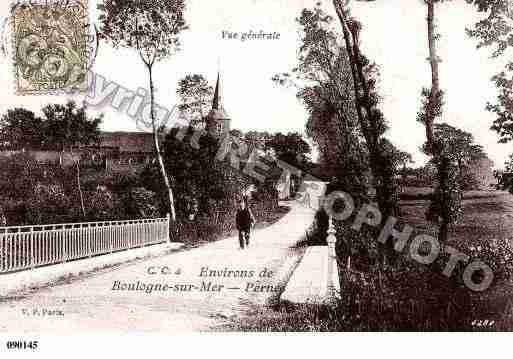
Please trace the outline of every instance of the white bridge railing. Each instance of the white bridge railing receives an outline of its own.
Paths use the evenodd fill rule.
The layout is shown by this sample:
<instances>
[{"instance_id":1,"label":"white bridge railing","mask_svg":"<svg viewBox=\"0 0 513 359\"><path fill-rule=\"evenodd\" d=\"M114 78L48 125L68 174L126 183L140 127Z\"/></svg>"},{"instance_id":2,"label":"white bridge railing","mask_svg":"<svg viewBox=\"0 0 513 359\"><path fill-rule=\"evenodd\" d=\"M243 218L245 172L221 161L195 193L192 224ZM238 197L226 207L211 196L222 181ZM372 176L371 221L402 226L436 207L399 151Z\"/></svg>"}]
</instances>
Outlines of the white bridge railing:
<instances>
[{"instance_id":1,"label":"white bridge railing","mask_svg":"<svg viewBox=\"0 0 513 359\"><path fill-rule=\"evenodd\" d=\"M34 268L40 266L59 263L113 252L162 243L169 240L169 214L166 218L119 221L80 223L33 226L7 227L0 227L0 273L4 273Z\"/></svg>"}]
</instances>

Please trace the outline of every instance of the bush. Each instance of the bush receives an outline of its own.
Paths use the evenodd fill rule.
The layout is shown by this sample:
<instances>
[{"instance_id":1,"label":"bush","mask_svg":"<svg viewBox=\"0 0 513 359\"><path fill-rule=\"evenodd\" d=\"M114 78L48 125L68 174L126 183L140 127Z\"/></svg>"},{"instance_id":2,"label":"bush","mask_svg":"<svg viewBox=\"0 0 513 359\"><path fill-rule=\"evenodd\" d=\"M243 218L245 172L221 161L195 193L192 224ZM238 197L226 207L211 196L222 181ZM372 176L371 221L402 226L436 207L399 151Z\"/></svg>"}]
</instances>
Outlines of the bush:
<instances>
[{"instance_id":1,"label":"bush","mask_svg":"<svg viewBox=\"0 0 513 359\"><path fill-rule=\"evenodd\" d=\"M102 186L98 186L95 192L87 192L85 196L87 219L89 221L107 221L115 219L123 219L122 217L118 217L119 211L116 210L114 194L109 191L106 187Z\"/></svg>"},{"instance_id":2,"label":"bush","mask_svg":"<svg viewBox=\"0 0 513 359\"><path fill-rule=\"evenodd\" d=\"M38 184L33 190L28 201L26 203L26 222L30 224L42 224L65 223L72 222L80 218L77 208L73 206L73 202L71 198L64 193L64 189L59 185L48 185Z\"/></svg>"},{"instance_id":3,"label":"bush","mask_svg":"<svg viewBox=\"0 0 513 359\"><path fill-rule=\"evenodd\" d=\"M0 168L3 168L0 172L0 192L4 196L10 199L27 199L36 185L44 179L44 172L41 165L39 165L31 156L24 154L19 154L8 158L0 159Z\"/></svg>"},{"instance_id":4,"label":"bush","mask_svg":"<svg viewBox=\"0 0 513 359\"><path fill-rule=\"evenodd\" d=\"M159 209L158 208L156 194L153 192L141 187L137 187L130 190L127 196L123 200L125 207L127 216L131 219L156 218L160 217Z\"/></svg>"},{"instance_id":5,"label":"bush","mask_svg":"<svg viewBox=\"0 0 513 359\"><path fill-rule=\"evenodd\" d=\"M484 241L480 241L477 243L469 243L470 257L476 260L480 260L489 265L494 275L494 279L496 280L510 281L513 274L513 247L510 239L504 238L499 239L493 239Z\"/></svg>"}]
</instances>

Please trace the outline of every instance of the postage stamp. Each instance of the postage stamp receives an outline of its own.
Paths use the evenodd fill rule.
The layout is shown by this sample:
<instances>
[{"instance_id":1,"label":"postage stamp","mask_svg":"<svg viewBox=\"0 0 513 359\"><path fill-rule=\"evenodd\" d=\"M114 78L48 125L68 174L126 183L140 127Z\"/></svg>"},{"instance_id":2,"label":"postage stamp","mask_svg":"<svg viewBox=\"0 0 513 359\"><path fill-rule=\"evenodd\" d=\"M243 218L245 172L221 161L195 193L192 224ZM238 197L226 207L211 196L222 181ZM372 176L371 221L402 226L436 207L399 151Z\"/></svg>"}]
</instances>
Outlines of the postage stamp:
<instances>
[{"instance_id":1,"label":"postage stamp","mask_svg":"<svg viewBox=\"0 0 513 359\"><path fill-rule=\"evenodd\" d=\"M13 5L12 10L13 35L12 36L16 90L17 94L48 94L64 92L85 90L87 66L90 54L88 43L88 0L73 0L63 1L51 0L43 2L32 1Z\"/></svg>"}]
</instances>

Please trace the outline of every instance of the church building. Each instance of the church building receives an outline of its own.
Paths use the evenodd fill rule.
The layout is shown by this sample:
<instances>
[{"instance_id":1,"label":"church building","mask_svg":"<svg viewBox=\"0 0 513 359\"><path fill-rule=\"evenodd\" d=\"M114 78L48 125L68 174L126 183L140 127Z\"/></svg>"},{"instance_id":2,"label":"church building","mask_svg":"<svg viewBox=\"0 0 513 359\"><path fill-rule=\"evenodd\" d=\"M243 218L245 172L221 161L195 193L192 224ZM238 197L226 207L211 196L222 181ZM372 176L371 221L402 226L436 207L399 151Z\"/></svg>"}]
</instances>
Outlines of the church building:
<instances>
[{"instance_id":1,"label":"church building","mask_svg":"<svg viewBox=\"0 0 513 359\"><path fill-rule=\"evenodd\" d=\"M218 73L214 96L213 101L212 108L207 116L206 121L206 126L207 132L211 135L215 137L222 137L230 131L230 124L231 120L225 110L223 105L222 90L221 82L220 73Z\"/></svg>"}]
</instances>

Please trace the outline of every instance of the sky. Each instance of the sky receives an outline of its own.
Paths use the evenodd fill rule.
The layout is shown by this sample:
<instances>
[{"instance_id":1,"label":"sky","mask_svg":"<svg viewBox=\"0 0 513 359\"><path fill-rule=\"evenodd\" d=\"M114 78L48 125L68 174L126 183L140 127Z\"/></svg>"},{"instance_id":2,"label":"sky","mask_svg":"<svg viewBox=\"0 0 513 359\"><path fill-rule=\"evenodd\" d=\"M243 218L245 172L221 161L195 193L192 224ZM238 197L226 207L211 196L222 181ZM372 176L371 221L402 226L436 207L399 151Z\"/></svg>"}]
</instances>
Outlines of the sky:
<instances>
[{"instance_id":1,"label":"sky","mask_svg":"<svg viewBox=\"0 0 513 359\"><path fill-rule=\"evenodd\" d=\"M182 50L168 59L157 64L155 70L158 103L170 109L178 102L176 94L177 82L187 74L203 74L214 86L218 68L222 70L224 105L232 120L232 128L277 132L298 131L304 133L307 115L293 88L283 88L270 81L274 74L287 72L295 66L299 39L298 26L295 21L302 8L314 6L319 0L189 0L186 16L189 28L181 37ZM378 64L381 72L380 93L382 97L382 109L391 127L386 136L399 148L412 154L418 166L426 160L419 150L425 139L425 128L415 120L420 104L421 88L430 86L425 14L426 10L422 0L378 0L374 2L359 2L353 0L350 5L354 16L363 22L362 46L367 56ZM490 157L499 168L513 150L511 144L497 144L498 135L489 129L495 117L484 109L488 101L494 101L496 93L490 78L502 69L501 64L489 58L489 50L476 50L476 42L466 36L465 29L480 19L475 9L459 0L438 5L440 39L439 45L441 86L446 93L443 121L473 133L477 143L482 144ZM148 86L147 74L139 58L132 50L112 48L105 43L101 43L93 70L107 79L134 91ZM6 109L22 106L38 112L46 103L65 102L68 98L61 96L16 96L13 84L13 65L11 59L0 55L0 113L5 113ZM125 130L137 130L135 123L125 114L106 107L95 109L105 113L103 129L108 131ZM280 32L280 40L250 40L246 41L222 39L222 31L242 32ZM7 0L0 3L0 17L5 18L9 13ZM96 21L95 0L90 0L92 22ZM323 0L323 6L328 12L333 13L331 1Z\"/></svg>"}]
</instances>

